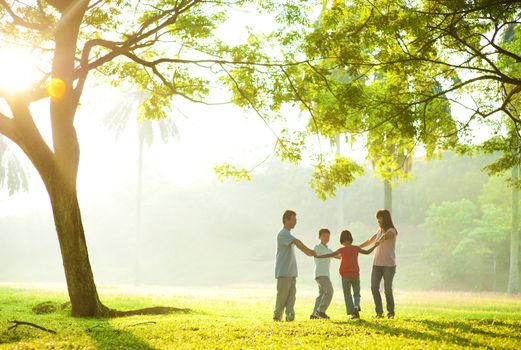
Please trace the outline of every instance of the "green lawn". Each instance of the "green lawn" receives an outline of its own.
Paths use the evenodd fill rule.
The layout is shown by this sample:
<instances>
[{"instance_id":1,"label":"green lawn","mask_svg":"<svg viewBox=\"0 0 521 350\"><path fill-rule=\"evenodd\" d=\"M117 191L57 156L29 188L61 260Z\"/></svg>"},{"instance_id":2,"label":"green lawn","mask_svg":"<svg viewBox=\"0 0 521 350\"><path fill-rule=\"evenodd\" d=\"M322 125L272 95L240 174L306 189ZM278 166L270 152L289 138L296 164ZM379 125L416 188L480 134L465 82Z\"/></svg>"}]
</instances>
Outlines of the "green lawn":
<instances>
[{"instance_id":1,"label":"green lawn","mask_svg":"<svg viewBox=\"0 0 521 350\"><path fill-rule=\"evenodd\" d=\"M314 290L299 287L297 294L297 321L276 323L270 319L274 298L274 286L226 288L173 289L165 288L147 289L102 287L98 290L105 304L116 309L132 309L160 305L191 309L191 313L181 313L159 316L138 316L110 319L80 319L69 317L66 310L44 315L33 314L31 310L36 304L46 301L63 302L67 300L63 289L30 285L0 285L0 349L117 349L250 348L377 348L381 349L462 348L521 349L521 298L489 294L415 292L396 292L397 316L394 320L374 320L370 292L363 290L362 319L354 321L347 319L338 287L329 313L332 320L308 320L313 303ZM58 332L53 334L23 325L8 331L11 320L31 322Z\"/></svg>"}]
</instances>

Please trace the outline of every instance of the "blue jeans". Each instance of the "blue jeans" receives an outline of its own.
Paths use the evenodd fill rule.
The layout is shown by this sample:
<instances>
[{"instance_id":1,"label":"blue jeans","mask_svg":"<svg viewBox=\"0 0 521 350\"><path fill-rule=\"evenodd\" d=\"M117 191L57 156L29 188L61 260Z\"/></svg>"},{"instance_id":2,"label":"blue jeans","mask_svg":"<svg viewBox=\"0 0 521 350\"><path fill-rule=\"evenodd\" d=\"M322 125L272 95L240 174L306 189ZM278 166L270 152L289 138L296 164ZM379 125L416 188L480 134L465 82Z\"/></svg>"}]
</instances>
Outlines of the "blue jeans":
<instances>
[{"instance_id":1,"label":"blue jeans","mask_svg":"<svg viewBox=\"0 0 521 350\"><path fill-rule=\"evenodd\" d=\"M394 316L395 311L395 307L392 286L394 276L396 270L396 266L391 267L389 266L373 266L371 277L371 290L373 295L375 306L375 310L378 315L383 314L383 308L381 295L379 289L380 283L383 277L384 283L384 288L386 300L386 306L387 310L390 315Z\"/></svg>"},{"instance_id":2,"label":"blue jeans","mask_svg":"<svg viewBox=\"0 0 521 350\"><path fill-rule=\"evenodd\" d=\"M360 279L357 277L342 277L342 283L347 315L348 314L351 315L354 311L354 307L360 308L360 298L361 300L360 291ZM353 295L351 293L351 287L353 291ZM353 297L354 295L354 306L353 303Z\"/></svg>"}]
</instances>

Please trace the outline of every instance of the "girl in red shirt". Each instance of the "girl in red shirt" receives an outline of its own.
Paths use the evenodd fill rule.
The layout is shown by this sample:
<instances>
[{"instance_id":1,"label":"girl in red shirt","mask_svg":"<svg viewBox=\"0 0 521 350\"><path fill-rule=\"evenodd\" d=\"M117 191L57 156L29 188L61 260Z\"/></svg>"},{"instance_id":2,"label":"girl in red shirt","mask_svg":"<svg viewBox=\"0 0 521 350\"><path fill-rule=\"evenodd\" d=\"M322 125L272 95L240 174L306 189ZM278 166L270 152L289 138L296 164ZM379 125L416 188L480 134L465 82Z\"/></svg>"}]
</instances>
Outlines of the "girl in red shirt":
<instances>
[{"instance_id":1,"label":"girl in red shirt","mask_svg":"<svg viewBox=\"0 0 521 350\"><path fill-rule=\"evenodd\" d=\"M369 255L378 245L378 241L371 249L365 250L358 246L352 245L353 239L351 232L347 230L341 231L340 239L340 243L344 246L329 254L317 256L317 258L327 258L340 256L341 262L339 271L342 278L342 283L347 314L351 316L352 319L356 319L360 318L360 278L358 260L359 253ZM352 296L351 292L351 288L353 292ZM353 297L354 295L354 304L353 301Z\"/></svg>"}]
</instances>

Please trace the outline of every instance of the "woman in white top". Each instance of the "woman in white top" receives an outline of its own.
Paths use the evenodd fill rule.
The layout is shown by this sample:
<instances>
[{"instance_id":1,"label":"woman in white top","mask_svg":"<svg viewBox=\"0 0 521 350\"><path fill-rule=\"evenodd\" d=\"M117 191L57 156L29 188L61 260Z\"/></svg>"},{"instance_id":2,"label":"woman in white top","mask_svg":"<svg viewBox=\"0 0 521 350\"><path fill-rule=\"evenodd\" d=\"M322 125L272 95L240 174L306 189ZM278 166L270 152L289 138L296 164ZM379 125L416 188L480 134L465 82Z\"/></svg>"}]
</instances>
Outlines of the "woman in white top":
<instances>
[{"instance_id":1,"label":"woman in white top","mask_svg":"<svg viewBox=\"0 0 521 350\"><path fill-rule=\"evenodd\" d=\"M375 252L371 277L371 288L375 304L376 318L383 317L383 309L382 300L379 288L382 277L384 281L384 288L386 300L387 318L393 318L395 314L394 301L392 285L396 269L395 250L397 231L393 224L390 212L387 209L377 210L376 217L379 227L377 233L368 240L360 245L361 248L376 242L380 242L379 246L375 249Z\"/></svg>"}]
</instances>

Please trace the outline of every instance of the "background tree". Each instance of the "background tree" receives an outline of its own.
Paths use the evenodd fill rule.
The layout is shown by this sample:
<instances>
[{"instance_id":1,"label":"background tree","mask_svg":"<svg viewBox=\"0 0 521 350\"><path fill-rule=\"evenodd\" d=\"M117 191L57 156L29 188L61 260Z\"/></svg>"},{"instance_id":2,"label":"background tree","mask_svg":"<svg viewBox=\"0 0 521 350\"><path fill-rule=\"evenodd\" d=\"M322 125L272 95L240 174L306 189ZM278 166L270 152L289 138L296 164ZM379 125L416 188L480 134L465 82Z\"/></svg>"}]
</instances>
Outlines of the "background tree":
<instances>
[{"instance_id":1,"label":"background tree","mask_svg":"<svg viewBox=\"0 0 521 350\"><path fill-rule=\"evenodd\" d=\"M9 148L8 144L4 141L3 137L0 137L0 188L7 187L10 195L14 194L15 192L27 190L28 184L27 176L20 161Z\"/></svg>"},{"instance_id":2,"label":"background tree","mask_svg":"<svg viewBox=\"0 0 521 350\"><path fill-rule=\"evenodd\" d=\"M149 120L140 107L150 96L145 92L138 91L127 93L105 117L104 122L105 126L114 132L116 139L135 121L137 128L138 152L137 161L136 202L136 222L134 243L135 245L134 270L134 283L139 284L141 275L140 260L140 250L143 244L142 223L143 172L143 161L145 146L150 147L158 134L165 144L170 138L179 138L179 133L174 121L165 115L154 119L158 120Z\"/></svg>"}]
</instances>

